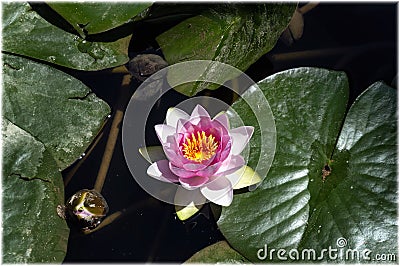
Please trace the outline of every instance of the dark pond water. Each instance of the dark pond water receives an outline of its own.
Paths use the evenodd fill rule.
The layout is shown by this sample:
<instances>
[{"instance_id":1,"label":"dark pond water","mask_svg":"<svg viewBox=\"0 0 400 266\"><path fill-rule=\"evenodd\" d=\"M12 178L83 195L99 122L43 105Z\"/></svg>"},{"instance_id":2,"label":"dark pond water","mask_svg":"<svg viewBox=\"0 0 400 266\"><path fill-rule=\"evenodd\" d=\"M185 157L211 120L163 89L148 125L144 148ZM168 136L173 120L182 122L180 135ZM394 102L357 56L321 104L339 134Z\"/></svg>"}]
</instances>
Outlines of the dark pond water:
<instances>
[{"instance_id":1,"label":"dark pond water","mask_svg":"<svg viewBox=\"0 0 400 266\"><path fill-rule=\"evenodd\" d=\"M107 200L111 214L124 209L130 209L122 217L106 227L90 235L84 235L71 231L65 263L80 262L183 262L200 249L223 239L207 206L201 213L184 224L175 217L173 206L156 200L142 190L131 175L125 163L120 134L102 193ZM396 59L397 55L397 6L392 4L322 4L305 15L304 36L290 47L279 41L274 49L264 56L246 72L256 81L279 71L301 66L312 66L345 71L350 79L350 102L372 83L379 80L391 84L397 73ZM111 118L104 127L104 136L84 162L66 188L66 199L80 189L93 187L101 161L111 123ZM106 71L88 72L72 71L71 74L86 83L99 97L103 99L114 109L120 92L121 74L110 74ZM157 144L157 138L152 129L154 125L163 122L166 110L187 98L171 90L162 99L157 109L152 112L148 122L147 137L148 144ZM131 55L155 46L154 36L160 29L144 24L138 32L136 40L143 40L131 46ZM212 93L212 96L223 99L229 99L229 92L223 89ZM132 94L139 83L132 82L130 90Z\"/></svg>"}]
</instances>

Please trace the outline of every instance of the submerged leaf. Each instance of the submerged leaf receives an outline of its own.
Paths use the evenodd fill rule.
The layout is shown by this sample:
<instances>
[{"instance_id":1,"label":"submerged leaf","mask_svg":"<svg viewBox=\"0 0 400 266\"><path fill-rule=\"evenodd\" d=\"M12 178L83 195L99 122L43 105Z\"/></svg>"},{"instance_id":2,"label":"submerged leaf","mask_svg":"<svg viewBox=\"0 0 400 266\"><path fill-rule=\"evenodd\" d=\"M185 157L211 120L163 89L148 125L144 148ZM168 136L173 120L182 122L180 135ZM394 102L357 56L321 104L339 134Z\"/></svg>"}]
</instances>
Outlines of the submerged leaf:
<instances>
[{"instance_id":1,"label":"submerged leaf","mask_svg":"<svg viewBox=\"0 0 400 266\"><path fill-rule=\"evenodd\" d=\"M128 62L128 48L131 36L124 37L113 42L89 42L73 34L67 32L51 24L45 20L34 11L28 3L22 2L3 3L2 33L3 31L3 51L5 51L42 60L59 65L75 69L84 70L98 70L118 66Z\"/></svg>"}]
</instances>

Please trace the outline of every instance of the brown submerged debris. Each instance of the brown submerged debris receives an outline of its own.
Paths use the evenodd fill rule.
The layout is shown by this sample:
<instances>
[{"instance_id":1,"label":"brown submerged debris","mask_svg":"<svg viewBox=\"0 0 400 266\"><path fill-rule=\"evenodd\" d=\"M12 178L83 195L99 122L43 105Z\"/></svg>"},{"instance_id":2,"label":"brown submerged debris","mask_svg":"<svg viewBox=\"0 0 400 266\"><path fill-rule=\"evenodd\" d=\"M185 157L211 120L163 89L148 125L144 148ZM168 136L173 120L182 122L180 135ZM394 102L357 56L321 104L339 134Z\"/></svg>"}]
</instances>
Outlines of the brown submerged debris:
<instances>
[{"instance_id":1,"label":"brown submerged debris","mask_svg":"<svg viewBox=\"0 0 400 266\"><path fill-rule=\"evenodd\" d=\"M325 182L326 178L330 175L332 170L329 165L330 164L327 164L323 167L322 172L322 181Z\"/></svg>"}]
</instances>

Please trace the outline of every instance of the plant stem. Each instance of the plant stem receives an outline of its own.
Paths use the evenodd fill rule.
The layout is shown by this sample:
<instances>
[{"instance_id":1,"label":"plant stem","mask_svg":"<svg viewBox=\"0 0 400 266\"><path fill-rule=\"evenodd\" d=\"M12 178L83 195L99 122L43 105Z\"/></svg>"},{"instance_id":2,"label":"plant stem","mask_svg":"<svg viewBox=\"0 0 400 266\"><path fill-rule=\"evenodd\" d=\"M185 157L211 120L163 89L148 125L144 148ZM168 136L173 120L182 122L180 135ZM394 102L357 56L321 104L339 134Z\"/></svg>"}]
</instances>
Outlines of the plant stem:
<instances>
[{"instance_id":1,"label":"plant stem","mask_svg":"<svg viewBox=\"0 0 400 266\"><path fill-rule=\"evenodd\" d=\"M128 74L130 73L126 67L124 66L120 66L116 67L110 70L112 71L109 71L113 74Z\"/></svg>"},{"instance_id":2,"label":"plant stem","mask_svg":"<svg viewBox=\"0 0 400 266\"><path fill-rule=\"evenodd\" d=\"M314 8L320 3L318 2L312 2L308 3L300 8L298 8L298 12L304 15L305 14Z\"/></svg>"},{"instance_id":3,"label":"plant stem","mask_svg":"<svg viewBox=\"0 0 400 266\"><path fill-rule=\"evenodd\" d=\"M104 219L99 226L93 229L94 230L85 231L84 234L90 234L103 228L106 226L128 214L141 208L146 208L155 207L159 202L152 198L147 198L149 199L142 200L133 204L127 208L125 210L125 208L120 211L115 212Z\"/></svg>"},{"instance_id":4,"label":"plant stem","mask_svg":"<svg viewBox=\"0 0 400 266\"><path fill-rule=\"evenodd\" d=\"M168 221L168 217L170 213L166 210L164 210L164 212L161 225L160 226L158 229L156 237L155 237L152 245L152 249L151 249L146 262L149 263L153 262L154 260L155 255L156 255L158 250L160 246L161 239L162 239L165 233L167 226Z\"/></svg>"},{"instance_id":5,"label":"plant stem","mask_svg":"<svg viewBox=\"0 0 400 266\"><path fill-rule=\"evenodd\" d=\"M232 103L234 103L239 97L239 84L238 77L237 77L232 80L232 90L233 88L232 97Z\"/></svg>"},{"instance_id":6,"label":"plant stem","mask_svg":"<svg viewBox=\"0 0 400 266\"><path fill-rule=\"evenodd\" d=\"M120 94L113 120L108 138L100 167L94 187L94 190L100 193L104 184L105 180L110 164L114 151L116 142L119 134L121 124L123 117L124 111L123 111L126 98L132 75L128 74L123 76L121 87L122 91Z\"/></svg>"}]
</instances>

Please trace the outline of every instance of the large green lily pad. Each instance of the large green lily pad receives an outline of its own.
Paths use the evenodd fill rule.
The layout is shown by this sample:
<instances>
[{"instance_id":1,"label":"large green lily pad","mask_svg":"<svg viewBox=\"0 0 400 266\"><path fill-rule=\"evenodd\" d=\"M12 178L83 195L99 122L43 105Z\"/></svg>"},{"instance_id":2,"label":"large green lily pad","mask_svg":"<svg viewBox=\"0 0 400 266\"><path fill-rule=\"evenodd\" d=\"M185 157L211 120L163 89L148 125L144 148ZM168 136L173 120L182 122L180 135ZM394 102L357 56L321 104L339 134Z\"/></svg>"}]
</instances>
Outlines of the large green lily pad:
<instances>
[{"instance_id":1,"label":"large green lily pad","mask_svg":"<svg viewBox=\"0 0 400 266\"><path fill-rule=\"evenodd\" d=\"M22 2L3 3L3 17L2 21L3 43L3 51L9 52L34 58L70 68L82 70L97 70L109 68L124 64L129 61L128 52L128 48L131 36L124 37L113 42L89 42L76 35L67 32L51 24L45 20L34 11L28 3Z\"/></svg>"},{"instance_id":2,"label":"large green lily pad","mask_svg":"<svg viewBox=\"0 0 400 266\"><path fill-rule=\"evenodd\" d=\"M380 83L376 83L366 90L355 102L348 113L344 122L348 92L347 78L344 73L312 68L299 68L278 73L258 83L268 100L274 114L277 132L277 146L273 164L262 184L255 191L236 195L231 206L223 209L218 225L231 246L248 259L254 262L283 261L277 254L277 250L284 249L286 258L290 260L299 260L344 261L345 257L332 258L327 255L321 257L322 250L330 248L346 252L346 248L362 251L366 248L372 250L371 257L380 252L397 253L397 180L396 167L397 155L396 94L394 90ZM246 123L257 127L257 123L244 101L238 101L232 106ZM258 162L257 153L250 157L250 167ZM309 249L315 249L317 259L308 258ZM297 249L301 255L289 257L288 253L292 249ZM369 258L358 257L352 261L365 261ZM253 138L252 142L257 142L257 133ZM270 256L271 249L275 249L275 253ZM305 258L300 257L305 250ZM346 246L339 248L344 242Z\"/></svg>"},{"instance_id":3,"label":"large green lily pad","mask_svg":"<svg viewBox=\"0 0 400 266\"><path fill-rule=\"evenodd\" d=\"M170 65L184 61L195 60L212 60L228 64L244 71L259 58L273 48L281 33L287 26L296 7L294 4L288 4L266 3L268 4L246 5L241 4L231 5L222 5L208 10L197 16L187 19L174 27L158 36L156 40L159 44L167 61ZM194 84L190 83L176 87L176 90L188 96L192 96L204 89L216 89L218 85L200 82ZM210 66L203 74L205 78L221 74ZM228 74L225 81L235 77ZM175 75L178 73L173 73L170 75Z\"/></svg>"},{"instance_id":4,"label":"large green lily pad","mask_svg":"<svg viewBox=\"0 0 400 266\"><path fill-rule=\"evenodd\" d=\"M2 125L3 151L3 182L2 186L3 194L2 200L3 204L2 224L3 228L3 253L2 258L4 263L61 263L66 253L69 229L65 221L57 216L57 205L64 204L64 187L61 175L54 160L43 144L27 132L3 118Z\"/></svg>"},{"instance_id":5,"label":"large green lily pad","mask_svg":"<svg viewBox=\"0 0 400 266\"><path fill-rule=\"evenodd\" d=\"M50 2L47 4L65 19L80 33L83 38L86 35L100 33L112 29L129 22L132 20L139 20L145 16L148 9L152 4L143 2L137 3L130 3L96 2L86 2L82 3L74 2Z\"/></svg>"},{"instance_id":6,"label":"large green lily pad","mask_svg":"<svg viewBox=\"0 0 400 266\"><path fill-rule=\"evenodd\" d=\"M371 261L378 260L377 254L397 254L397 196L398 192L397 179L397 98L396 91L381 82L377 82L369 87L356 101L352 106L347 115L332 157L331 167L331 175L327 176L325 182L310 182L309 189L311 194L309 223L299 247L303 249L311 248L321 253L322 248L330 246L337 248L344 244L343 251L350 249L361 251L370 250L366 257L361 256L348 259L346 257L335 259L327 258L328 261L344 261L348 260ZM389 261L393 260L393 256Z\"/></svg>"},{"instance_id":7,"label":"large green lily pad","mask_svg":"<svg viewBox=\"0 0 400 266\"><path fill-rule=\"evenodd\" d=\"M106 116L110 110L107 104L98 98L80 81L64 73L49 66L31 61L17 56L3 55L3 115L9 120L29 133L45 145L56 161L60 169L64 169L75 161L93 139L102 125Z\"/></svg>"},{"instance_id":8,"label":"large green lily pad","mask_svg":"<svg viewBox=\"0 0 400 266\"><path fill-rule=\"evenodd\" d=\"M93 95L88 88L79 81L64 73L48 66L15 56L3 54L3 112L2 123L3 153L2 175L3 227L3 261L7 263L61 263L66 253L69 230L65 221L57 215L57 206L64 203L64 187L60 171L64 169L78 158L87 148L98 132L110 110L107 104Z\"/></svg>"}]
</instances>

